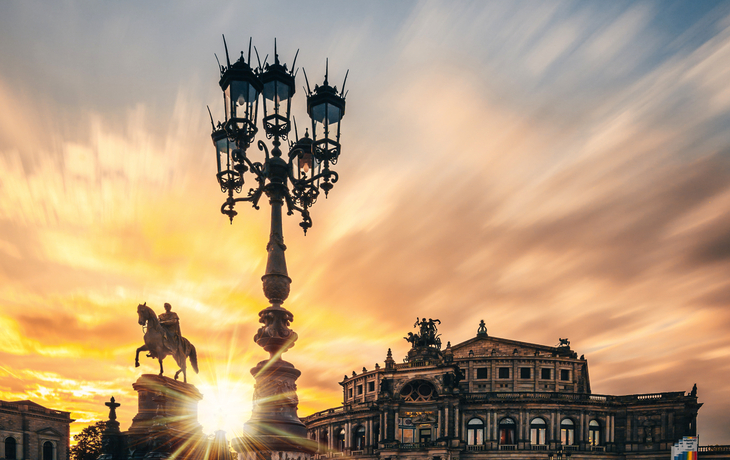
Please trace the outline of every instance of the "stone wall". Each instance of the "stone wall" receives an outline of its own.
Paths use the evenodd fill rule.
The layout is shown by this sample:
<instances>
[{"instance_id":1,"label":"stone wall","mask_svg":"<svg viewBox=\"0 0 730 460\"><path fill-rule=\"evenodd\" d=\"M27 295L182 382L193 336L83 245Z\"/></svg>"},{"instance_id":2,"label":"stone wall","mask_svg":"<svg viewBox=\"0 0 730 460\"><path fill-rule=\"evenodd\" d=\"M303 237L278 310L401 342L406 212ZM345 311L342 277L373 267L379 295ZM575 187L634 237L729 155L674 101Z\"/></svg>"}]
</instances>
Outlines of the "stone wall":
<instances>
[{"instance_id":1,"label":"stone wall","mask_svg":"<svg viewBox=\"0 0 730 460\"><path fill-rule=\"evenodd\" d=\"M30 401L24 401L12 402L0 401L0 458L5 458L6 452L6 441L10 438L14 439L16 447L15 451L16 459L21 460L69 460L70 425L73 421L69 412L58 411L46 408ZM44 445L46 449L46 458L44 458Z\"/></svg>"}]
</instances>

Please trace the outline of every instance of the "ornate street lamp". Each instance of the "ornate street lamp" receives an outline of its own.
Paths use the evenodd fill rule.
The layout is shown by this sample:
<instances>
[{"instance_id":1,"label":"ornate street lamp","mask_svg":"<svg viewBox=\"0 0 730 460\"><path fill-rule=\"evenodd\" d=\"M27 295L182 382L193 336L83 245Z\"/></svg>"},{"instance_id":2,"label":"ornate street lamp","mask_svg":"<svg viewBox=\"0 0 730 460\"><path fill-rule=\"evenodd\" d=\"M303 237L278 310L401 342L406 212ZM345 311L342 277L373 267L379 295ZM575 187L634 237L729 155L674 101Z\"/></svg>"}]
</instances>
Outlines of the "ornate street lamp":
<instances>
[{"instance_id":1,"label":"ornate street lamp","mask_svg":"<svg viewBox=\"0 0 730 460\"><path fill-rule=\"evenodd\" d=\"M312 120L312 138L307 131L300 139L295 131L295 141L288 140L291 129L291 99L295 92L295 72L280 63L275 41L273 64L259 63L255 68L251 66L251 43L246 60L242 53L238 61L231 65L224 39L227 66L220 66L220 85L224 93L225 121L213 126L212 139L216 149L217 179L222 191L228 195L220 210L232 220L237 214L233 207L239 202L250 202L256 210L261 196L265 193L271 206L271 226L266 271L262 278L264 293L272 305L259 312L261 326L253 340L271 355L251 370L256 381L251 419L244 425L244 436L238 439L236 449L248 458L269 458L273 452L280 452L279 458L289 458L283 453L290 452L297 456L313 453L317 449L306 442L306 429L297 416L296 380L301 374L293 365L280 358L292 346L299 336L288 327L294 316L282 306L289 294L291 280L287 273L282 227L282 208L286 203L288 216L298 211L302 218L300 225L305 233L313 225L308 209L315 203L321 190L327 195L339 177L329 166L336 164L340 151L340 122L344 114L346 93L328 85L328 64L324 84L311 91L307 82L307 110ZM257 144L260 160L252 159L248 149L255 139L257 132L258 97L261 93L263 97L263 126L267 139L273 139L271 151L261 139ZM246 177L252 178L254 182L243 197L233 197L243 191ZM282 155L282 141L288 141L288 155Z\"/></svg>"}]
</instances>

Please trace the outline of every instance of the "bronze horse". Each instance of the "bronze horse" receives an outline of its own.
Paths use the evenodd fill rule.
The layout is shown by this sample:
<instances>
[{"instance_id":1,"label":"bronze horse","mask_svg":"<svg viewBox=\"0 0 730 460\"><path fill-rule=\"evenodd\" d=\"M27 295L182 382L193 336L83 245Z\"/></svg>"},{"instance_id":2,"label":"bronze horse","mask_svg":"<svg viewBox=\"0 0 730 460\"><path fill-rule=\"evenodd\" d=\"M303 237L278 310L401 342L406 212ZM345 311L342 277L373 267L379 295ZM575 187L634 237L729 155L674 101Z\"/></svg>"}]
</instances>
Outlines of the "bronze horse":
<instances>
[{"instance_id":1,"label":"bronze horse","mask_svg":"<svg viewBox=\"0 0 730 460\"><path fill-rule=\"evenodd\" d=\"M172 340L168 340L168 333L160 323L156 313L145 304L140 304L137 308L139 325L146 326L144 337L145 344L136 350L135 367L139 367L139 353L142 351L148 351L147 356L158 360L160 365L160 376L163 376L163 366L162 361L167 355L172 355L180 369L174 375L175 380L178 380L178 375L183 372L184 382L187 383L186 374L186 361L189 357L192 368L198 373L197 355L195 347L184 337L180 337L179 345L175 350L171 350L167 345Z\"/></svg>"}]
</instances>

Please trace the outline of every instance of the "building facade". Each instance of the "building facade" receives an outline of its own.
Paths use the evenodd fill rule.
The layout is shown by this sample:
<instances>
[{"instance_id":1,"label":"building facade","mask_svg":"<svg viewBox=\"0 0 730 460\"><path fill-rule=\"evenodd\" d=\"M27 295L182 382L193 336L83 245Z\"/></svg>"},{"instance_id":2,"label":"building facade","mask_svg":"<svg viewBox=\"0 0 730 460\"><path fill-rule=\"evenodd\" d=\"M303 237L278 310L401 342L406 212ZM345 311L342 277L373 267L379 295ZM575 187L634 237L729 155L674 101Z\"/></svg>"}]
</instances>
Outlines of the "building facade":
<instances>
[{"instance_id":1,"label":"building facade","mask_svg":"<svg viewBox=\"0 0 730 460\"><path fill-rule=\"evenodd\" d=\"M46 408L31 401L26 400L12 402L0 401L0 459L13 460L69 460L70 424L74 421L70 417L70 413Z\"/></svg>"},{"instance_id":2,"label":"building facade","mask_svg":"<svg viewBox=\"0 0 730 460\"><path fill-rule=\"evenodd\" d=\"M403 363L396 363L389 350L384 366L346 376L340 384L343 389L343 406L318 412L303 419L310 438L319 444L319 455L329 457L345 456L358 458L462 460L500 458L552 459L565 457L599 459L668 459L673 443L685 436L696 436L696 421L699 408L696 386L692 391L618 396L591 394L587 360L571 350L568 339L561 339L557 348L489 336L482 320L475 337L453 346L449 342L443 350L437 328L438 320L424 320L416 322L417 332L405 338L413 345Z\"/></svg>"}]
</instances>

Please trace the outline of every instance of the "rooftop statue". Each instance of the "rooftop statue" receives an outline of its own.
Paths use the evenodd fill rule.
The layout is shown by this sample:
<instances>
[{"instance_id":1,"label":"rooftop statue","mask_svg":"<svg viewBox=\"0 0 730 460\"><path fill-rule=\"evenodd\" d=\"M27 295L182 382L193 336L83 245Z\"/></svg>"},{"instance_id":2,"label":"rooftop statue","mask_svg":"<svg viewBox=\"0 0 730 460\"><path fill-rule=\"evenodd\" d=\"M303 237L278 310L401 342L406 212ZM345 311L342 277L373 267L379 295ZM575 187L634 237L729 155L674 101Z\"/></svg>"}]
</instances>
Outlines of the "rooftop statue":
<instances>
[{"instance_id":1,"label":"rooftop statue","mask_svg":"<svg viewBox=\"0 0 730 460\"><path fill-rule=\"evenodd\" d=\"M436 323L441 324L440 320L436 319L434 320L429 318L427 321L424 317L421 321L418 317L414 327L419 328L419 333L414 334L410 331L404 339L411 343L413 348L420 347L434 347L440 350L441 344L440 334L437 333Z\"/></svg>"},{"instance_id":2,"label":"rooftop statue","mask_svg":"<svg viewBox=\"0 0 730 460\"><path fill-rule=\"evenodd\" d=\"M180 334L179 318L177 314L171 311L172 307L169 303L165 303L165 312L157 316L151 308L147 306L146 302L137 306L138 320L139 324L146 327L144 335L145 344L136 350L135 367L139 367L139 352L148 351L147 357L159 360L160 370L159 376L163 376L163 359L169 355L173 356L179 368L174 377L176 381L181 371L186 384L186 362L189 357L193 370L198 374L197 356L195 347L185 338Z\"/></svg>"}]
</instances>

